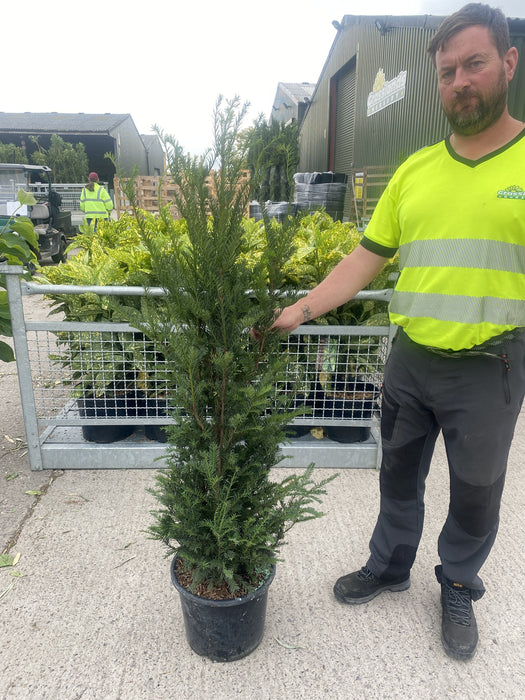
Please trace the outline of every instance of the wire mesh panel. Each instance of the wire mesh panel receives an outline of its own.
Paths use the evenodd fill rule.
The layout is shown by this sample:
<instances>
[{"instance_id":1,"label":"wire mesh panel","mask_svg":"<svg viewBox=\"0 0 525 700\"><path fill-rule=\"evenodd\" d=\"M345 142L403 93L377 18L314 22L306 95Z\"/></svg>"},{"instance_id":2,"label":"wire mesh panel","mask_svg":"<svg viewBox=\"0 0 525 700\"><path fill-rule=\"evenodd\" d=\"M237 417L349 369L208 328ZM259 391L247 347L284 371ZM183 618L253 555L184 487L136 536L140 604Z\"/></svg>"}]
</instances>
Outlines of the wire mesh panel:
<instances>
[{"instance_id":1,"label":"wire mesh panel","mask_svg":"<svg viewBox=\"0 0 525 700\"><path fill-rule=\"evenodd\" d=\"M166 423L170 390L174 382L167 368L165 359L156 352L152 342L141 333L124 324L77 324L64 322L60 324L32 324L37 327L27 331L27 337L35 406L39 421L44 425L76 425L96 422L141 424L145 421Z\"/></svg>"},{"instance_id":2,"label":"wire mesh panel","mask_svg":"<svg viewBox=\"0 0 525 700\"><path fill-rule=\"evenodd\" d=\"M169 372L165 359L144 335L125 324L77 324L64 322L56 325L45 323L27 331L27 339L35 405L38 418L43 425L77 425L99 421L119 423L166 422L175 379ZM276 392L289 397L293 410L304 408L304 413L293 420L294 424L315 425L336 422L345 425L370 425L373 413L378 408L383 369L388 347L388 327L350 328L305 326L283 341L282 350L286 360L286 373L276 387Z\"/></svg>"},{"instance_id":3,"label":"wire mesh panel","mask_svg":"<svg viewBox=\"0 0 525 700\"><path fill-rule=\"evenodd\" d=\"M25 319L21 294L79 294L89 292L109 295L144 295L143 288L50 286L12 280L13 270L7 270L8 291L25 426L32 469L55 468L144 468L156 466L155 459L165 459L165 433L162 427L171 422L170 412L177 380L170 372L165 357L145 335L126 323L77 323L61 321L34 321ZM294 465L307 466L312 461L324 467L377 467L379 452L377 419L384 366L389 350L391 328L380 326L311 326L300 327L281 342L286 371L275 386L275 406L282 407L283 394L290 404L289 436L299 439L282 445L283 455L294 458ZM377 299L388 301L384 291L371 293ZM153 287L149 292L161 296L163 291ZM351 454L351 464L341 464ZM357 443L358 447L341 443Z\"/></svg>"},{"instance_id":4,"label":"wire mesh panel","mask_svg":"<svg viewBox=\"0 0 525 700\"><path fill-rule=\"evenodd\" d=\"M305 407L305 416L296 420L305 423L317 423L321 421L337 421L345 424L356 423L369 424L373 411L378 409L384 365L388 350L388 328L379 327L361 328L331 328L329 333L321 327L310 326L301 328L284 343L284 349L287 359L287 371L283 383L276 388L285 393L296 393L292 403L294 408Z\"/></svg>"},{"instance_id":5,"label":"wire mesh panel","mask_svg":"<svg viewBox=\"0 0 525 700\"><path fill-rule=\"evenodd\" d=\"M291 407L300 413L292 422L294 429L291 434L297 437L314 427L317 431L316 437L326 437L341 442L363 441L369 437L370 429L379 408L381 387L384 365L388 353L389 329L384 327L301 327L294 335L289 336L283 348L287 359L286 375L277 387L277 391L290 394Z\"/></svg>"}]
</instances>

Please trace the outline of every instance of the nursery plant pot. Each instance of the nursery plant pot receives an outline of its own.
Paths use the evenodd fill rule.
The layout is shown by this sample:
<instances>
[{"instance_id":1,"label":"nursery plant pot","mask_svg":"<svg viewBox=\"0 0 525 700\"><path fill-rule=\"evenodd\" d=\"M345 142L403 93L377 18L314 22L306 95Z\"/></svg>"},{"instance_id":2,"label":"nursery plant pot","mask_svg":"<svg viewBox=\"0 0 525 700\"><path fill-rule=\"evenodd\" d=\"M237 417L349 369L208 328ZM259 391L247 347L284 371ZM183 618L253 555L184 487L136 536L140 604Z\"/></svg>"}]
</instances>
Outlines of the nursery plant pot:
<instances>
[{"instance_id":1,"label":"nursery plant pot","mask_svg":"<svg viewBox=\"0 0 525 700\"><path fill-rule=\"evenodd\" d=\"M136 399L133 397L91 397L78 398L77 403L81 417L106 418L110 418L125 417L130 415L130 408L136 412ZM82 425L82 435L87 441L99 443L109 443L124 439L133 433L135 425L95 425Z\"/></svg>"},{"instance_id":2,"label":"nursery plant pot","mask_svg":"<svg viewBox=\"0 0 525 700\"><path fill-rule=\"evenodd\" d=\"M355 380L350 381L337 377L334 393L326 394L323 400L324 416L337 420L368 419L372 417L374 409L377 405L375 398L377 390L374 384ZM325 425L325 434L329 439L342 443L366 442L370 435L370 426L349 426Z\"/></svg>"},{"instance_id":3,"label":"nursery plant pot","mask_svg":"<svg viewBox=\"0 0 525 700\"><path fill-rule=\"evenodd\" d=\"M301 393L295 396L290 407L295 410L304 408L304 417L307 418L312 414L314 407L314 393L307 395ZM295 424L289 424L285 426L286 435L290 438L299 438L309 433L314 424L312 421L312 424L305 425Z\"/></svg>"},{"instance_id":4,"label":"nursery plant pot","mask_svg":"<svg viewBox=\"0 0 525 700\"><path fill-rule=\"evenodd\" d=\"M165 416L167 412L165 408L160 404L156 398L140 397L137 402L139 415L146 417L156 417L156 418ZM146 424L144 427L145 435L148 439L163 443L167 443L167 435L164 429L168 423L166 425L158 424Z\"/></svg>"},{"instance_id":5,"label":"nursery plant pot","mask_svg":"<svg viewBox=\"0 0 525 700\"><path fill-rule=\"evenodd\" d=\"M275 574L275 567L273 567L268 577L258 589L248 595L229 600L212 600L200 597L190 592L179 583L176 573L177 557L173 557L171 568L171 579L180 596L187 641L192 649L198 654L219 662L235 661L246 656L256 649L263 637L266 613L268 591Z\"/></svg>"},{"instance_id":6,"label":"nursery plant pot","mask_svg":"<svg viewBox=\"0 0 525 700\"><path fill-rule=\"evenodd\" d=\"M342 443L347 443L364 442L370 437L370 428L366 426L325 426L326 437L331 440Z\"/></svg>"},{"instance_id":7,"label":"nursery plant pot","mask_svg":"<svg viewBox=\"0 0 525 700\"><path fill-rule=\"evenodd\" d=\"M310 431L312 426L308 425L302 425L290 424L285 427L286 436L290 438L297 438L301 437L305 435Z\"/></svg>"},{"instance_id":8,"label":"nursery plant pot","mask_svg":"<svg viewBox=\"0 0 525 700\"><path fill-rule=\"evenodd\" d=\"M167 443L167 434L165 430L165 425L150 424L145 426L145 435L148 439L162 443Z\"/></svg>"}]
</instances>

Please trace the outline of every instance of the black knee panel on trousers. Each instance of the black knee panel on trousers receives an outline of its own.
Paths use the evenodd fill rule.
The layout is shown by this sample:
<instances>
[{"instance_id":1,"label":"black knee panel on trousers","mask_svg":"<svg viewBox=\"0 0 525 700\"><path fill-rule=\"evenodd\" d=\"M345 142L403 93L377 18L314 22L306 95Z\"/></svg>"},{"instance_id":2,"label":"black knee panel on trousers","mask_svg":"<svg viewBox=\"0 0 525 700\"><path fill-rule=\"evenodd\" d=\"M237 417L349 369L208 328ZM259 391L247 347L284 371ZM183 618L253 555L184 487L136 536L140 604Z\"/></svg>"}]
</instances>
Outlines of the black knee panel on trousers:
<instances>
[{"instance_id":1,"label":"black knee panel on trousers","mask_svg":"<svg viewBox=\"0 0 525 700\"><path fill-rule=\"evenodd\" d=\"M498 524L500 504L505 480L504 474L494 483L490 485L475 485L469 484L459 478L452 471L451 476L451 485L450 512L460 527L468 534L474 537L484 537Z\"/></svg>"},{"instance_id":2,"label":"black knee panel on trousers","mask_svg":"<svg viewBox=\"0 0 525 700\"><path fill-rule=\"evenodd\" d=\"M381 492L390 498L403 501L416 499L418 493L419 473L422 452L427 439L425 435L407 442L403 446L403 452L397 450L394 455L389 455L387 445L383 442L383 458L380 475Z\"/></svg>"},{"instance_id":3,"label":"black knee panel on trousers","mask_svg":"<svg viewBox=\"0 0 525 700\"><path fill-rule=\"evenodd\" d=\"M399 403L392 398L387 389L383 386L381 431L383 454L380 478L381 490L387 497L402 501L416 499L418 491L419 475L422 457L428 437L427 430L419 431L419 434L412 434L404 428L402 430L396 429L397 424L406 421L405 413Z\"/></svg>"}]
</instances>

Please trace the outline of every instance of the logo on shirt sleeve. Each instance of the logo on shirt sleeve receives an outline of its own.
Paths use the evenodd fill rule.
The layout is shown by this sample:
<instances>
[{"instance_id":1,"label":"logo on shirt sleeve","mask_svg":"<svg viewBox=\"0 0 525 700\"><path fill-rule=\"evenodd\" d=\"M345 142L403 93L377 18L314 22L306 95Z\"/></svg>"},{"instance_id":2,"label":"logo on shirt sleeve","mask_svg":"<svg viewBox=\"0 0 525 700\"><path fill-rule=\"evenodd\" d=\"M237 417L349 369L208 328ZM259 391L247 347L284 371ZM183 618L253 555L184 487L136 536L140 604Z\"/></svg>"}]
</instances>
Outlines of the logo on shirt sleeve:
<instances>
[{"instance_id":1,"label":"logo on shirt sleeve","mask_svg":"<svg viewBox=\"0 0 525 700\"><path fill-rule=\"evenodd\" d=\"M499 190L497 194L497 198L512 199L518 199L525 200L525 190L517 185L513 185L508 187L503 190Z\"/></svg>"}]
</instances>

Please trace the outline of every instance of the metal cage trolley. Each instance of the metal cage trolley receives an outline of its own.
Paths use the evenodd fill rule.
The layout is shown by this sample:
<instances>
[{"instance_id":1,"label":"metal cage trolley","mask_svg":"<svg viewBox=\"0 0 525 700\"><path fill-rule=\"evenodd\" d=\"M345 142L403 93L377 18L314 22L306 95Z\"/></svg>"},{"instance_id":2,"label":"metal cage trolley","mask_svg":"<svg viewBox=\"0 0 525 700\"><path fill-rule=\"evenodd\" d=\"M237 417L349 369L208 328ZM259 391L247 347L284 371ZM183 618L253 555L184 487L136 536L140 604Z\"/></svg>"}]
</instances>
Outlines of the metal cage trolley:
<instances>
[{"instance_id":1,"label":"metal cage trolley","mask_svg":"<svg viewBox=\"0 0 525 700\"><path fill-rule=\"evenodd\" d=\"M159 356L150 340L127 323L78 323L61 320L32 321L25 317L23 300L24 296L52 294L145 295L142 287L93 287L62 285L43 285L23 280L21 267L0 265L0 271L6 278L24 421L31 469L162 468L166 447L162 440L162 427L170 422L170 388L173 384L164 358ZM276 386L276 392L293 392L293 408L304 408L304 413L289 422L289 438L281 447L283 455L291 458L282 461L280 466L305 467L314 462L317 467L340 468L378 468L380 460L379 417L382 378L394 330L393 326L338 326L304 325L282 340L286 363L286 373ZM392 289L360 292L355 299L390 301ZM162 289L152 289L147 292L162 295Z\"/></svg>"}]
</instances>

